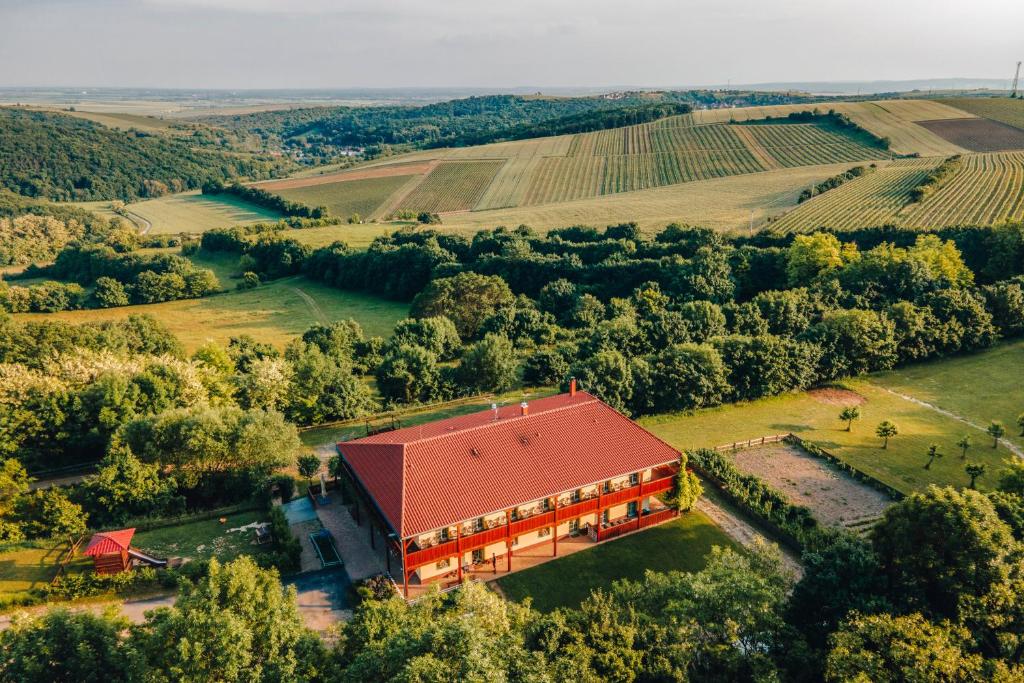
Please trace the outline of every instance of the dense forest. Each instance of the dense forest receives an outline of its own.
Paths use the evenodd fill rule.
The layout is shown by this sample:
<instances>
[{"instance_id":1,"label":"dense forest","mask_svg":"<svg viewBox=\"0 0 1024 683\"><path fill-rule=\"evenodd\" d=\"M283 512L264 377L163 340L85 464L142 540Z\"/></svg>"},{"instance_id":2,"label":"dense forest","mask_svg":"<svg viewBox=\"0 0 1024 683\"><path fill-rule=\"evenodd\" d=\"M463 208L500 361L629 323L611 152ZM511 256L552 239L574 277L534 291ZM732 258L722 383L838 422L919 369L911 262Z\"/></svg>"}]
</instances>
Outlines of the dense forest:
<instances>
[{"instance_id":1,"label":"dense forest","mask_svg":"<svg viewBox=\"0 0 1024 683\"><path fill-rule=\"evenodd\" d=\"M0 107L0 186L25 196L65 201L110 199L133 200L198 188L206 181L239 178L265 178L273 176L283 166L281 160L202 148L183 138L110 129L90 121L60 114Z\"/></svg>"},{"instance_id":2,"label":"dense forest","mask_svg":"<svg viewBox=\"0 0 1024 683\"><path fill-rule=\"evenodd\" d=\"M387 147L401 149L475 145L501 140L593 130L642 122L655 114L681 113L684 106L751 106L816 101L820 98L784 93L736 91L670 91L653 93L633 92L614 96L563 98L501 95L472 97L422 106L340 107L320 107L229 116L212 116L203 120L219 125L260 135L269 146L279 145L303 152L308 162L328 160L344 149L368 148L372 155ZM615 110L630 112L615 116Z\"/></svg>"}]
</instances>

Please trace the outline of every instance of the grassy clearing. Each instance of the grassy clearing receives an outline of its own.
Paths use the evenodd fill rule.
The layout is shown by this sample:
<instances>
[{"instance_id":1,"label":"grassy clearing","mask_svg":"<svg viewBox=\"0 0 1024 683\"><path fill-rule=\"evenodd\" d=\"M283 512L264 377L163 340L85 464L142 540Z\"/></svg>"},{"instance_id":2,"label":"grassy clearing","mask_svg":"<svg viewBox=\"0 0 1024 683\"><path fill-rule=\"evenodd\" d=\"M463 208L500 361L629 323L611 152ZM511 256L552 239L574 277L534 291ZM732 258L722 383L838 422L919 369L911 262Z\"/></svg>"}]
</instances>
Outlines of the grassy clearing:
<instances>
[{"instance_id":1,"label":"grassy clearing","mask_svg":"<svg viewBox=\"0 0 1024 683\"><path fill-rule=\"evenodd\" d=\"M376 212L379 207L395 192L407 183L412 176L408 175L396 175L387 177L369 178L279 190L275 192L288 199L311 206L326 206L331 215L344 218L357 214L365 218Z\"/></svg>"},{"instance_id":2,"label":"grassy clearing","mask_svg":"<svg viewBox=\"0 0 1024 683\"><path fill-rule=\"evenodd\" d=\"M19 543L0 546L0 599L47 585L56 574L56 565L66 549L66 544L40 541ZM92 564L87 558L84 563L80 559L72 562L68 567L68 572L77 572Z\"/></svg>"},{"instance_id":3,"label":"grassy clearing","mask_svg":"<svg viewBox=\"0 0 1024 683\"><path fill-rule=\"evenodd\" d=\"M132 545L158 558L181 557L197 560L216 558L225 563L242 555L254 555L264 552L264 548L253 543L253 530L229 531L252 523L269 521L267 513L263 509L229 514L223 524L217 518L139 532L134 537Z\"/></svg>"},{"instance_id":4,"label":"grassy clearing","mask_svg":"<svg viewBox=\"0 0 1024 683\"><path fill-rule=\"evenodd\" d=\"M575 607L596 589L607 588L618 579L641 579L646 571L698 571L702 569L713 546L736 548L732 540L702 513L693 511L673 521L503 577L496 582L506 596L517 601L530 597L534 607L543 612L548 612L560 607Z\"/></svg>"},{"instance_id":5,"label":"grassy clearing","mask_svg":"<svg viewBox=\"0 0 1024 683\"><path fill-rule=\"evenodd\" d=\"M872 383L940 407L979 425L986 426L992 420L1000 420L1007 429L1007 437L1024 448L1024 439L1016 425L1017 418L1024 410L1024 395L1019 378L1020 368L1024 366L1024 341L1016 341L979 353L919 364L871 377ZM987 442L988 438L979 433L975 441L980 444Z\"/></svg>"},{"instance_id":6,"label":"grassy clearing","mask_svg":"<svg viewBox=\"0 0 1024 683\"><path fill-rule=\"evenodd\" d=\"M251 290L231 292L204 298L108 309L82 310L48 314L18 314L17 318L23 320L59 319L75 323L98 320L115 320L138 314L149 314L164 323L182 342L189 353L210 340L225 345L230 337L248 334L260 340L281 347L314 324L352 318L360 323L367 335L388 336L397 320L407 316L408 305L368 295L340 290L300 277L292 277L275 281Z\"/></svg>"},{"instance_id":7,"label":"grassy clearing","mask_svg":"<svg viewBox=\"0 0 1024 683\"><path fill-rule=\"evenodd\" d=\"M969 483L956 441L969 433L976 444L968 453L967 461L986 464L989 474L978 482L980 489L990 488L1005 460L1014 456L1004 445L991 449L991 440L985 434L941 413L895 395L870 381L859 380L846 383L848 388L860 395L864 402L860 405L861 419L855 423L852 433L837 419L842 406L813 392L784 395L754 402L720 407L693 413L646 418L639 421L648 429L674 446L683 449L710 447L772 434L792 432L818 444L855 467L904 492L919 491L932 484L962 487ZM873 431L882 420L894 421L901 431L884 451ZM935 442L944 455L928 470L924 469L928 447Z\"/></svg>"},{"instance_id":8,"label":"grassy clearing","mask_svg":"<svg viewBox=\"0 0 1024 683\"><path fill-rule=\"evenodd\" d=\"M287 237L315 248L329 245L336 241L344 241L348 246L358 249L366 249L376 237L393 232L404 226L414 224L407 222L346 224L292 230L282 233Z\"/></svg>"},{"instance_id":9,"label":"grassy clearing","mask_svg":"<svg viewBox=\"0 0 1024 683\"><path fill-rule=\"evenodd\" d=\"M264 221L275 221L282 216L278 213L238 199L228 194L214 196L204 195L196 191L130 204L127 210L152 223L151 234L165 233L174 234L183 232L198 233L213 229Z\"/></svg>"}]
</instances>

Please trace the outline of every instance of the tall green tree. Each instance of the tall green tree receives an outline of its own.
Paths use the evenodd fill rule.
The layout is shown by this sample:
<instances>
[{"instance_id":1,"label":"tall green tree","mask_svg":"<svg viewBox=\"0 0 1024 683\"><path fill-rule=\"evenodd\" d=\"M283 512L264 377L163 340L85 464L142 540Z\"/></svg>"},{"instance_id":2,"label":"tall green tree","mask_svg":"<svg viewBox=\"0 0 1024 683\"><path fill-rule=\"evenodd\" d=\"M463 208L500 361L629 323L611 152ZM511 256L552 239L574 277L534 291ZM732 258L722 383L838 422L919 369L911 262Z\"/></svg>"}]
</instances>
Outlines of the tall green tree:
<instances>
[{"instance_id":1,"label":"tall green tree","mask_svg":"<svg viewBox=\"0 0 1024 683\"><path fill-rule=\"evenodd\" d=\"M887 449L889 439L898 435L898 427L892 422L887 420L880 423L876 428L876 436L884 440L883 441L882 449Z\"/></svg>"},{"instance_id":2,"label":"tall green tree","mask_svg":"<svg viewBox=\"0 0 1024 683\"><path fill-rule=\"evenodd\" d=\"M482 340L468 347L463 354L458 370L457 377L462 388L468 391L503 391L512 388L518 378L519 361L512 344L505 336L491 333L486 335Z\"/></svg>"},{"instance_id":3,"label":"tall green tree","mask_svg":"<svg viewBox=\"0 0 1024 683\"><path fill-rule=\"evenodd\" d=\"M995 449L998 447L999 441L1005 434L1005 428L1001 422L992 420L986 430L989 435L993 438L993 443L992 448Z\"/></svg>"},{"instance_id":4,"label":"tall green tree","mask_svg":"<svg viewBox=\"0 0 1024 683\"><path fill-rule=\"evenodd\" d=\"M846 431L848 432L852 431L852 425L854 421L860 418L860 410L855 406L848 406L843 408L839 415L839 419L847 423L847 427Z\"/></svg>"}]
</instances>

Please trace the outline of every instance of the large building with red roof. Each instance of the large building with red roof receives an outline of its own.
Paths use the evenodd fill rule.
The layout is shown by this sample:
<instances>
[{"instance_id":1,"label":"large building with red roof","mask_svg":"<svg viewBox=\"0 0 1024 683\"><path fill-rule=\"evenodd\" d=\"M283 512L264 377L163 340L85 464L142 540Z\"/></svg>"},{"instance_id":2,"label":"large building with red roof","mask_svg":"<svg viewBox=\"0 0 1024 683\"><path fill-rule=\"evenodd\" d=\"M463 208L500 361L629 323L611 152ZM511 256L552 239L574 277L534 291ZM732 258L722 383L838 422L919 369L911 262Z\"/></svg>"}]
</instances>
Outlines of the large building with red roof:
<instances>
[{"instance_id":1,"label":"large building with red roof","mask_svg":"<svg viewBox=\"0 0 1024 683\"><path fill-rule=\"evenodd\" d=\"M345 470L356 493L357 519L367 518L377 529L400 560L401 582L408 597L410 585L460 582L466 571L483 566L512 571L514 554L550 543L552 555L558 555L558 542L568 537L599 542L670 519L678 514L659 499L673 488L680 453L587 392L576 391L574 382L569 393L387 432L337 444Z\"/></svg>"}]
</instances>

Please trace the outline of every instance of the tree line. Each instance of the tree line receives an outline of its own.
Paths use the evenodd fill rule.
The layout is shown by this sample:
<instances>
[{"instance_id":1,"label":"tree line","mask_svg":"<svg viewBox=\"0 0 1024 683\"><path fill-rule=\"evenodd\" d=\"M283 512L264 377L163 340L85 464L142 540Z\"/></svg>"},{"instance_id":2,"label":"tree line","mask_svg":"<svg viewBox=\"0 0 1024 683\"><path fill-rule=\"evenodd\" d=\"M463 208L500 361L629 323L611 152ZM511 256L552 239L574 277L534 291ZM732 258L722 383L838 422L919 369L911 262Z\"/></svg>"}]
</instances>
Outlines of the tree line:
<instances>
[{"instance_id":1,"label":"tree line","mask_svg":"<svg viewBox=\"0 0 1024 683\"><path fill-rule=\"evenodd\" d=\"M1024 468L1015 462L1002 475L993 493L932 487L890 507L867 539L836 529L823 534L822 542L803 555L803 574L798 578L785 566L777 549L760 543L742 552L715 547L704 569L694 572L654 572L595 591L579 605L542 614L473 583L407 605L383 576L360 585L354 614L327 643L302 626L292 588L282 589L275 571L259 569L246 557L224 566L212 561L205 576L183 579L176 605L149 613L143 623L130 627L118 617L61 609L20 617L0 637L0 681L92 680L129 681L195 680L339 682L453 680L554 682L568 680L637 683L645 681L832 681L1014 681L1024 677L1020 581L1024 566L1021 538Z\"/></svg>"},{"instance_id":2,"label":"tree line","mask_svg":"<svg viewBox=\"0 0 1024 683\"><path fill-rule=\"evenodd\" d=\"M169 135L151 135L137 131L114 130L87 120L61 114L3 107L0 111L0 156L6 160L0 171L0 186L24 196L66 201L117 199L128 201L199 188L205 182L239 177L258 178L271 177L284 169L281 161L268 157L230 153L201 147L186 138Z\"/></svg>"}]
</instances>

